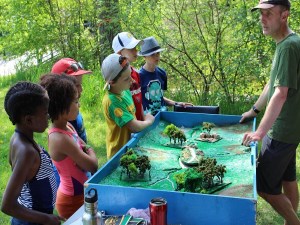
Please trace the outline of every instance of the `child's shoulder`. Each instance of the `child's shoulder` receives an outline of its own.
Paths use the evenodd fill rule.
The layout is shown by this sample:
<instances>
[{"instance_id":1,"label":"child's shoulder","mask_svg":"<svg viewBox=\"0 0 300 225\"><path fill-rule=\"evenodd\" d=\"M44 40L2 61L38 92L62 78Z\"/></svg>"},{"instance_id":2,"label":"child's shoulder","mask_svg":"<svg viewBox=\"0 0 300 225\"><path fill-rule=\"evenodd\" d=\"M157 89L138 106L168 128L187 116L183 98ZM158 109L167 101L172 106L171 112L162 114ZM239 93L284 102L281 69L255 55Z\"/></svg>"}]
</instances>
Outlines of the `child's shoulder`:
<instances>
[{"instance_id":1,"label":"child's shoulder","mask_svg":"<svg viewBox=\"0 0 300 225\"><path fill-rule=\"evenodd\" d=\"M166 73L165 69L162 68L157 66L156 68L156 72L157 71L161 73L166 74Z\"/></svg>"}]
</instances>

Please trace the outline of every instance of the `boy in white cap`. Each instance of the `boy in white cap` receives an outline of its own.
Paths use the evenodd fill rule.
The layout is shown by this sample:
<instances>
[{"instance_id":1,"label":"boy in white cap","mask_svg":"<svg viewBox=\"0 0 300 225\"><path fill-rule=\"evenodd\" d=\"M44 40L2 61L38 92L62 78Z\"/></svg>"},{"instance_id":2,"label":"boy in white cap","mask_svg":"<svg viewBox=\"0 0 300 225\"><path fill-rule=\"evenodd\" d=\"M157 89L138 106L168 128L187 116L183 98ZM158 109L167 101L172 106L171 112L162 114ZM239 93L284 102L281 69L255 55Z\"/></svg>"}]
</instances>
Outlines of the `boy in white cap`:
<instances>
[{"instance_id":1,"label":"boy in white cap","mask_svg":"<svg viewBox=\"0 0 300 225\"><path fill-rule=\"evenodd\" d=\"M140 44L142 40L137 40L131 33L127 32L122 32L117 34L114 38L112 43L112 47L115 53L119 54L127 58L129 63L135 62L138 56L136 46ZM140 77L137 71L134 67L130 66L131 68L131 76L133 80L133 81L130 87L131 94L133 99L136 110L136 113L135 113L137 120L144 120L144 116L142 102L142 98L140 82Z\"/></svg>"},{"instance_id":2,"label":"boy in white cap","mask_svg":"<svg viewBox=\"0 0 300 225\"><path fill-rule=\"evenodd\" d=\"M131 94L129 89L132 83L131 73L131 69L127 58L115 53L106 57L103 62L101 67L102 75L106 82L105 87L108 90L104 97L102 102L103 106L104 114L108 127L106 139L107 157L109 159L129 141L132 133L138 132L149 126L154 122L154 118L151 114L145 115L144 121L137 120L135 116L135 108Z\"/></svg>"},{"instance_id":3,"label":"boy in white cap","mask_svg":"<svg viewBox=\"0 0 300 225\"><path fill-rule=\"evenodd\" d=\"M167 110L166 106L172 106L177 105L184 106L192 106L192 103L179 102L169 99L165 97L163 92L167 90L167 76L165 70L159 67L158 66L160 59L160 52L164 50L160 47L158 43L154 37L148 37L143 40L139 54L140 56L144 56L146 62L139 72L141 80L142 98L143 108L146 114L150 112L154 115L158 112Z\"/></svg>"}]
</instances>

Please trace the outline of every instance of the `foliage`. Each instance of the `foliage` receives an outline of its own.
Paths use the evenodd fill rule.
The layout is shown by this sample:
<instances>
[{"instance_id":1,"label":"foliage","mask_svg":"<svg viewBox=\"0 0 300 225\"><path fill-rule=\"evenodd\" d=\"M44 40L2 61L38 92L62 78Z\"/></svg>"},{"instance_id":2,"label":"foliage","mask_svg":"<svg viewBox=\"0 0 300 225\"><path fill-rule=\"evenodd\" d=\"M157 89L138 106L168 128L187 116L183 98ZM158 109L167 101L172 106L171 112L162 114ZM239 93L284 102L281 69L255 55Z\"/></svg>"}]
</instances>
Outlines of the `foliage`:
<instances>
[{"instance_id":1,"label":"foliage","mask_svg":"<svg viewBox=\"0 0 300 225\"><path fill-rule=\"evenodd\" d=\"M2 35L1 40L1 47L6 55L22 56L27 52L27 58L36 59L38 63L42 63L44 54L50 54L50 59L55 59L55 55L63 56L83 60L85 65L97 63L100 50L98 41L99 37L99 33L97 29L99 11L97 7L97 1L78 1L74 0L58 1L60 0L47 1L33 0L29 2L22 0L18 1L10 0L0 0L0 5L3 6L1 15L6 23L0 27L0 31Z\"/></svg>"},{"instance_id":2,"label":"foliage","mask_svg":"<svg viewBox=\"0 0 300 225\"><path fill-rule=\"evenodd\" d=\"M214 123L204 122L202 124L202 130L206 130L209 135L210 133L211 129L216 126Z\"/></svg>"},{"instance_id":3,"label":"foliage","mask_svg":"<svg viewBox=\"0 0 300 225\"><path fill-rule=\"evenodd\" d=\"M114 36L120 31L129 31L136 37L141 39L148 36L155 36L165 51L162 52L162 66L166 69L169 79L169 90L166 94L178 101L189 101L195 104L220 105L222 111L238 114L249 108L268 80L270 64L275 48L273 40L262 35L261 28L258 24L258 13L250 13L250 8L257 4L256 0L244 0L240 1L226 0L168 0L164 1L138 0L128 0L97 1L91 0L79 1L71 0L61 1L57 0L49 1L32 0L29 5L28 1L0 0L0 19L5 22L0 24L0 51L4 56L19 55L27 54L27 58L35 58L38 64L44 61L43 57L45 53L49 54L52 62L59 57L65 56L72 57L83 62L89 69L96 70L105 56L112 52L111 43ZM300 12L300 5L297 1L292 3L290 23L296 32L299 30L300 18L293 16ZM243 108L237 108L235 103L244 102ZM142 65L144 59L140 58L136 65Z\"/></svg>"},{"instance_id":4,"label":"foliage","mask_svg":"<svg viewBox=\"0 0 300 225\"><path fill-rule=\"evenodd\" d=\"M215 158L203 157L199 161L199 163L197 167L187 169L183 172L175 174L174 177L177 185L177 189L192 192L196 192L203 193L203 191L211 188L215 186L214 178L218 178L219 183L223 183L224 174L226 173L226 165L217 165L217 161Z\"/></svg>"},{"instance_id":5,"label":"foliage","mask_svg":"<svg viewBox=\"0 0 300 225\"><path fill-rule=\"evenodd\" d=\"M183 190L189 192L195 192L200 189L201 191L201 186L203 179L203 175L197 171L193 168L189 168L184 171L184 172L176 174L175 175L174 177L177 185L177 190Z\"/></svg>"},{"instance_id":6,"label":"foliage","mask_svg":"<svg viewBox=\"0 0 300 225\"><path fill-rule=\"evenodd\" d=\"M146 170L150 170L151 169L151 165L148 156L144 155L140 155L142 156L136 154L133 149L128 149L128 151L121 156L120 161L120 165L125 169L128 176L129 177L131 177L131 175L135 176L140 175L138 176L143 177Z\"/></svg>"},{"instance_id":7,"label":"foliage","mask_svg":"<svg viewBox=\"0 0 300 225\"><path fill-rule=\"evenodd\" d=\"M177 140L179 143L180 141L181 146L183 142L186 141L186 137L183 131L181 130L173 124L171 124L167 126L166 127L163 132L165 134L170 138L170 144L172 139L173 139L174 143L175 145Z\"/></svg>"},{"instance_id":8,"label":"foliage","mask_svg":"<svg viewBox=\"0 0 300 225\"><path fill-rule=\"evenodd\" d=\"M210 188L214 186L214 179L216 176L220 183L224 182L223 181L224 174L226 173L226 166L224 165L217 165L217 160L214 158L204 157L200 159L198 167L195 168L198 172L203 174L203 183L202 187L205 188Z\"/></svg>"}]
</instances>

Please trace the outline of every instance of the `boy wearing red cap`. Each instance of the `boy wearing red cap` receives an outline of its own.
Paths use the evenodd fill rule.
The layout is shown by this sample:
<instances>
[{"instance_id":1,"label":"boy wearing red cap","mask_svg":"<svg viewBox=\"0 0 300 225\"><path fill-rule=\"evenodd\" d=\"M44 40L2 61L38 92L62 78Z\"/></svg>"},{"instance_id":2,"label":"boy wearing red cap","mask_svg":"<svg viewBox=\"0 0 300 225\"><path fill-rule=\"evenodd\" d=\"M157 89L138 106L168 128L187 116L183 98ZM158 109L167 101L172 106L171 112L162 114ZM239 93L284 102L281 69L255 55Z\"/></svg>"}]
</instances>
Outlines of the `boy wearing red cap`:
<instances>
[{"instance_id":1,"label":"boy wearing red cap","mask_svg":"<svg viewBox=\"0 0 300 225\"><path fill-rule=\"evenodd\" d=\"M62 58L53 65L51 72L59 75L64 74L75 77L77 81L78 82L76 86L77 86L79 97L80 98L83 89L82 88L82 77L83 75L92 73L92 71L84 70L82 65L80 62L76 62L74 59L70 58ZM84 126L82 114L79 112L77 117L76 120L70 121L69 121L73 126L76 130L80 138L86 143L87 143L87 138L86 131Z\"/></svg>"}]
</instances>

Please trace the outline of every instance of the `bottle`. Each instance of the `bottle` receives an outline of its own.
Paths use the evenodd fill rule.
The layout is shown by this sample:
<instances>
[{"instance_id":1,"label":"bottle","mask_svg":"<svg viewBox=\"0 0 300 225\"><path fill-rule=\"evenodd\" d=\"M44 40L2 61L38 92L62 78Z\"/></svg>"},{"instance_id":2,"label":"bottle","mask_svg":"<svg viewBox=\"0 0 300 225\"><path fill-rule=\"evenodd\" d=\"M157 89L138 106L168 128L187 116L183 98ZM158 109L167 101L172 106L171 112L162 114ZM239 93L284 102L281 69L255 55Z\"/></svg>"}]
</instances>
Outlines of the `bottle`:
<instances>
[{"instance_id":1,"label":"bottle","mask_svg":"<svg viewBox=\"0 0 300 225\"><path fill-rule=\"evenodd\" d=\"M99 212L98 211L98 201L97 190L93 188L91 188L87 193L85 196L84 203L84 213L82 217L82 219L83 225L103 225L101 213Z\"/></svg>"}]
</instances>

